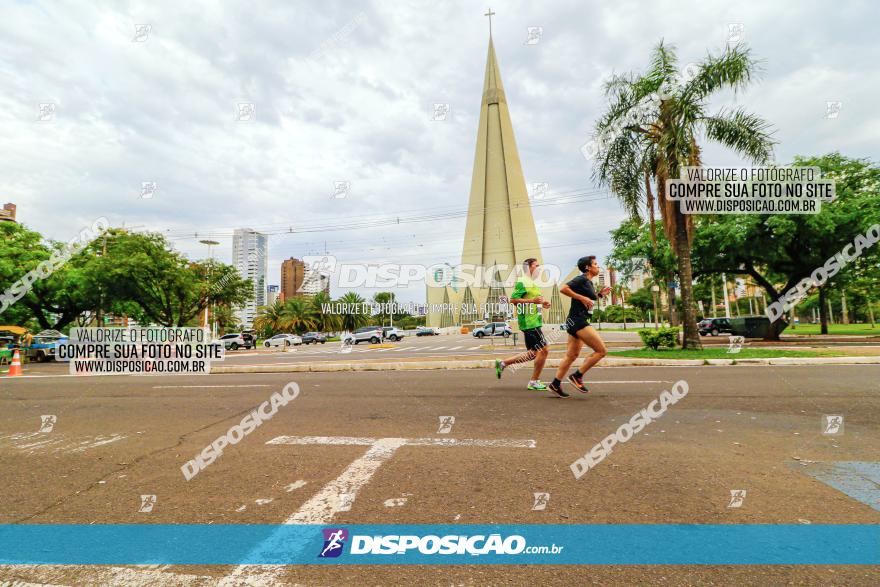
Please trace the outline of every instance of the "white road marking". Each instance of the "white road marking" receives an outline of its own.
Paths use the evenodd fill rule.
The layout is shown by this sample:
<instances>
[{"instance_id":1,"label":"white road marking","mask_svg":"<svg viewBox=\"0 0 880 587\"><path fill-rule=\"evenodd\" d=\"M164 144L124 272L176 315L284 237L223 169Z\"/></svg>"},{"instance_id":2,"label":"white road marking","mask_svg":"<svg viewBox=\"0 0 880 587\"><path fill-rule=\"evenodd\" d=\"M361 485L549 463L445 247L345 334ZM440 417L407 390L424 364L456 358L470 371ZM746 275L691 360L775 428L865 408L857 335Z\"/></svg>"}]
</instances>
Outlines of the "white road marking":
<instances>
[{"instance_id":1,"label":"white road marking","mask_svg":"<svg viewBox=\"0 0 880 587\"><path fill-rule=\"evenodd\" d=\"M306 485L306 481L302 480L297 480L296 482L292 483L285 487L285 491L287 492L291 492L297 489Z\"/></svg>"},{"instance_id":2,"label":"white road marking","mask_svg":"<svg viewBox=\"0 0 880 587\"><path fill-rule=\"evenodd\" d=\"M448 350L457 350L463 348L462 346L454 346L456 347L452 347Z\"/></svg>"},{"instance_id":3,"label":"white road marking","mask_svg":"<svg viewBox=\"0 0 880 587\"><path fill-rule=\"evenodd\" d=\"M92 448L109 444L127 438L124 436L116 434L109 437L97 437L94 442L89 441L82 446L71 450L71 452L83 452Z\"/></svg>"},{"instance_id":4,"label":"white road marking","mask_svg":"<svg viewBox=\"0 0 880 587\"><path fill-rule=\"evenodd\" d=\"M405 444L409 446L461 446L484 447L517 448L533 448L537 446L535 440L524 440L502 439L493 440L477 439L437 438L415 438L413 439L403 439ZM280 436L265 442L271 445L346 445L371 446L383 439L364 437L335 437L313 436Z\"/></svg>"},{"instance_id":5,"label":"white road marking","mask_svg":"<svg viewBox=\"0 0 880 587\"><path fill-rule=\"evenodd\" d=\"M393 456L397 449L407 443L407 439L397 438L374 439L369 450L349 465L341 475L326 485L308 501L294 514L287 519L283 524L321 524L328 523L334 516L340 503L339 495L344 494L350 494L352 503L359 489L365 485L382 464Z\"/></svg>"},{"instance_id":6,"label":"white road marking","mask_svg":"<svg viewBox=\"0 0 880 587\"><path fill-rule=\"evenodd\" d=\"M384 501L384 507L399 507L405 505L407 501L407 497L401 497L399 498L392 498Z\"/></svg>"},{"instance_id":7,"label":"white road marking","mask_svg":"<svg viewBox=\"0 0 880 587\"><path fill-rule=\"evenodd\" d=\"M467 446L490 447L515 447L536 448L536 441L503 439L495 440L440 438L419 438L415 439L395 438L341 437L308 436L304 437L282 436L270 440L265 444L280 445L284 444L307 445L366 445L371 446L363 455L351 463L341 475L326 485L282 524L329 524L337 512L349 511L358 491L366 484L384 462L390 459L401 446ZM248 578L248 585L278 585L278 576L286 567L279 565L239 565L224 580L236 585ZM276 534L265 541L250 554L257 557L262 553L277 553L282 547L289 553L305 545L293 545L288 538L281 543L282 536ZM255 572L259 573L259 582L255 584Z\"/></svg>"},{"instance_id":8,"label":"white road marking","mask_svg":"<svg viewBox=\"0 0 880 587\"><path fill-rule=\"evenodd\" d=\"M216 577L173 573L161 570L149 569L147 564L139 568L115 567L104 568L93 565L82 566L78 565L72 568L89 572L87 580L78 580L76 585L124 585L128 587L207 587L219 585ZM13 565L0 565L0 572L13 576L20 575L25 569L41 571L39 583L15 582L8 583L13 587L64 587L63 585L46 582L60 579L71 570L72 566L52 565L29 565L25 566ZM1 584L7 586L6 581Z\"/></svg>"},{"instance_id":9,"label":"white road marking","mask_svg":"<svg viewBox=\"0 0 880 587\"><path fill-rule=\"evenodd\" d=\"M274 500L271 498L266 498L262 499L256 499L255 502L256 505L265 505L272 502Z\"/></svg>"},{"instance_id":10,"label":"white road marking","mask_svg":"<svg viewBox=\"0 0 880 587\"><path fill-rule=\"evenodd\" d=\"M80 453L90 449L109 444L126 438L126 436L114 433L109 436L71 438L63 434L54 432L52 433L19 433L0 437L0 448L7 446L18 450L27 451L30 455L40 450L51 450L51 452L63 452Z\"/></svg>"}]
</instances>

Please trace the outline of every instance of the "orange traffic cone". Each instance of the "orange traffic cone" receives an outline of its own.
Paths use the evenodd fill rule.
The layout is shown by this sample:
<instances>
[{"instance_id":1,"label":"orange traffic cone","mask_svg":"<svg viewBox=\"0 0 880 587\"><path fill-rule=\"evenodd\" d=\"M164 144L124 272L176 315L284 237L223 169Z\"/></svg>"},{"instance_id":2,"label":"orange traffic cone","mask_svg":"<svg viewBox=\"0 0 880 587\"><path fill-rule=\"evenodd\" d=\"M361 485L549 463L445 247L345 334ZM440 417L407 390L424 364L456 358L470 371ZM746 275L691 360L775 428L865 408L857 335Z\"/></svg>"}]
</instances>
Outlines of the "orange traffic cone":
<instances>
[{"instance_id":1,"label":"orange traffic cone","mask_svg":"<svg viewBox=\"0 0 880 587\"><path fill-rule=\"evenodd\" d=\"M17 348L14 352L13 360L11 364L9 369L8 376L19 376L23 375L23 372L20 360L20 353Z\"/></svg>"}]
</instances>

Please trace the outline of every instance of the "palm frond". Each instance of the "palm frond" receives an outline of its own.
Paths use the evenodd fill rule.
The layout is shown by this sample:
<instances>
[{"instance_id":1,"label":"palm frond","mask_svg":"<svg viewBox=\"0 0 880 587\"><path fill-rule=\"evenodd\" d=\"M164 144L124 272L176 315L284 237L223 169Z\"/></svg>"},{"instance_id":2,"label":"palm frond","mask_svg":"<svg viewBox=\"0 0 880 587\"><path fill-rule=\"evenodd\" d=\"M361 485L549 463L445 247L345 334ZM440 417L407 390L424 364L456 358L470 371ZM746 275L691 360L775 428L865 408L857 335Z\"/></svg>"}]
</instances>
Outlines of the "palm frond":
<instances>
[{"instance_id":1,"label":"palm frond","mask_svg":"<svg viewBox=\"0 0 880 587\"><path fill-rule=\"evenodd\" d=\"M674 45L666 45L662 39L655 47L652 54L648 71L642 77L641 81L642 87L646 89L650 87L651 91L655 91L665 84L673 81L676 77L678 73L678 60Z\"/></svg>"},{"instance_id":2,"label":"palm frond","mask_svg":"<svg viewBox=\"0 0 880 587\"><path fill-rule=\"evenodd\" d=\"M728 46L723 53L717 56L709 55L700 63L697 74L689 81L685 85L681 98L686 102L700 102L713 93L722 89L732 89L736 92L748 86L762 71L762 63L752 58L750 49L742 45Z\"/></svg>"},{"instance_id":3,"label":"palm frond","mask_svg":"<svg viewBox=\"0 0 880 587\"><path fill-rule=\"evenodd\" d=\"M730 111L723 110L715 116L703 119L707 138L718 142L736 151L756 163L765 163L771 159L773 146L776 142L772 137L771 124L759 116L746 112L743 108Z\"/></svg>"}]
</instances>

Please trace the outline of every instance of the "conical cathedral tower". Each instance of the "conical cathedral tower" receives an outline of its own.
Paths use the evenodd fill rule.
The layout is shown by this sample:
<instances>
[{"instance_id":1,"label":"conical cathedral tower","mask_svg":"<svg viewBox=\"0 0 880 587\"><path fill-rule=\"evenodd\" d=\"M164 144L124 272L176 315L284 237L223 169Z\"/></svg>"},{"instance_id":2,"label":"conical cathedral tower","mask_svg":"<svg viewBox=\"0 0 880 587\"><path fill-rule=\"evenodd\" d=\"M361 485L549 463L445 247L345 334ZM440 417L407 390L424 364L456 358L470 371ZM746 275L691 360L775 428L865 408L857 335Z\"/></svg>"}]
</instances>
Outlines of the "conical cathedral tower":
<instances>
[{"instance_id":1,"label":"conical cathedral tower","mask_svg":"<svg viewBox=\"0 0 880 587\"><path fill-rule=\"evenodd\" d=\"M466 273L480 273L490 279L502 272L504 278L530 257L543 262L535 226L493 41L490 33L469 201L461 261ZM437 309L447 302L454 306L451 311L457 326L482 318L497 319L496 313L486 309L488 304L493 308L501 295L509 295L512 289L486 283L469 287L453 283L444 287L450 277L449 273L428 275L427 292L427 325L436 327L448 324L448 314ZM549 300L551 290L545 294Z\"/></svg>"},{"instance_id":2,"label":"conical cathedral tower","mask_svg":"<svg viewBox=\"0 0 880 587\"><path fill-rule=\"evenodd\" d=\"M542 261L535 227L493 41L490 36L477 136L464 244L461 263L488 267L496 262L512 269L530 256Z\"/></svg>"}]
</instances>

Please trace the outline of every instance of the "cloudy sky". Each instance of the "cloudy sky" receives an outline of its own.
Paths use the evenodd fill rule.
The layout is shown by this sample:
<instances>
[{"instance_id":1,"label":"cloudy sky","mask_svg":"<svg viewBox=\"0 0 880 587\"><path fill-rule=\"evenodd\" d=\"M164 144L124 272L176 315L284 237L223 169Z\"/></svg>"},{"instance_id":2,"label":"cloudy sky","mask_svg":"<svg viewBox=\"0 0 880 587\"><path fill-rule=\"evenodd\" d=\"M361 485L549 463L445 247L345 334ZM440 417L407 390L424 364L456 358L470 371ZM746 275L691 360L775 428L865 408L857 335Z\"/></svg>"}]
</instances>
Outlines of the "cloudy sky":
<instances>
[{"instance_id":1,"label":"cloudy sky","mask_svg":"<svg viewBox=\"0 0 880 587\"><path fill-rule=\"evenodd\" d=\"M406 222L409 217L466 211L487 48L486 5L469 2L327 2L308 3L180 2L17 2L5 4L0 25L0 147L0 200L18 204L18 220L52 238L68 240L101 215L113 224L165 232L179 250L194 258L208 256L199 239L216 238L216 257L230 260L232 229L247 226L270 233L269 283L278 283L282 258L329 252L343 262L457 263L465 226L461 215L427 222ZM494 8L494 39L527 183L547 182L551 204L533 210L546 262L568 267L582 254L608 254L608 233L624 216L616 201L591 183L591 164L578 151L603 108L602 84L612 72L644 71L651 48L661 39L676 46L682 65L722 49L733 32L765 62L763 79L743 94L717 96L712 108L740 104L771 121L776 131L778 161L837 150L849 155L880 160L880 124L877 113L878 8L872 2L682 2L548 2L508 2ZM734 154L705 144L704 160L707 165L739 164ZM403 300L424 300L423 286L397 292ZM432 120L435 103L450 104L446 121ZM331 198L335 182L351 182L346 198ZM254 104L251 120L239 120L239 104ZM538 43L527 44L528 27L543 27ZM143 182L156 182L153 197L141 198ZM836 117L827 117L827 102L841 102ZM581 194L574 202L559 203L562 194Z\"/></svg>"}]
</instances>

